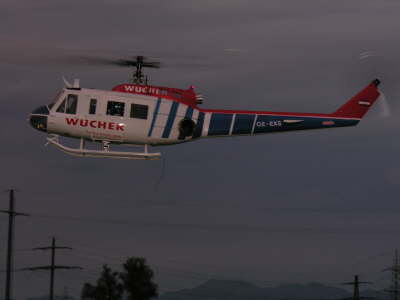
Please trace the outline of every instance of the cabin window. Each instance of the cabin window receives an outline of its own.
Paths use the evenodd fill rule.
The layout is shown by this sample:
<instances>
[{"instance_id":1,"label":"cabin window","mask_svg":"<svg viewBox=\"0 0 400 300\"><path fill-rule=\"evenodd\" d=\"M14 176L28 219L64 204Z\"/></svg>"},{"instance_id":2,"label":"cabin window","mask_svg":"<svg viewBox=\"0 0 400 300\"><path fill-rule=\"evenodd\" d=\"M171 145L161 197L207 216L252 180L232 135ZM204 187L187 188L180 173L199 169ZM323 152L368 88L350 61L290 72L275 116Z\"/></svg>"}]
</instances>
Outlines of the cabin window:
<instances>
[{"instance_id":1,"label":"cabin window","mask_svg":"<svg viewBox=\"0 0 400 300\"><path fill-rule=\"evenodd\" d=\"M78 99L77 95L71 94L69 94L67 98L66 108L65 112L68 114L76 114L77 109L77 105Z\"/></svg>"},{"instance_id":2,"label":"cabin window","mask_svg":"<svg viewBox=\"0 0 400 300\"><path fill-rule=\"evenodd\" d=\"M107 106L107 115L116 116L124 116L124 113L125 103L121 102L112 101L108 101Z\"/></svg>"},{"instance_id":3,"label":"cabin window","mask_svg":"<svg viewBox=\"0 0 400 300\"><path fill-rule=\"evenodd\" d=\"M78 96L73 94L67 94L69 95L65 98L57 109L57 112L71 114L76 114L77 108Z\"/></svg>"},{"instance_id":4,"label":"cabin window","mask_svg":"<svg viewBox=\"0 0 400 300\"><path fill-rule=\"evenodd\" d=\"M146 105L135 104L131 104L131 108L130 117L133 118L143 119L147 119L148 113L148 106Z\"/></svg>"},{"instance_id":5,"label":"cabin window","mask_svg":"<svg viewBox=\"0 0 400 300\"><path fill-rule=\"evenodd\" d=\"M97 99L90 99L89 110L89 114L96 114Z\"/></svg>"}]
</instances>

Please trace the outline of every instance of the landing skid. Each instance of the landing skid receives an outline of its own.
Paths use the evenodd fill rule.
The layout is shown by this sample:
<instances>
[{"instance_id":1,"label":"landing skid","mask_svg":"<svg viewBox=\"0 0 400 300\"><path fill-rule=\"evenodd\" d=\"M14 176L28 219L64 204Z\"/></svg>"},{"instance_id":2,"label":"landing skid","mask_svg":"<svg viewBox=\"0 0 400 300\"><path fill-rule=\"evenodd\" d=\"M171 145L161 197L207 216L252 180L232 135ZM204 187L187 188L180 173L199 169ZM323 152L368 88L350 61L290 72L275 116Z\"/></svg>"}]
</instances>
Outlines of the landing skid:
<instances>
[{"instance_id":1,"label":"landing skid","mask_svg":"<svg viewBox=\"0 0 400 300\"><path fill-rule=\"evenodd\" d=\"M59 141L58 136L48 136L47 139L48 143L53 145L62 151L68 154L73 156L86 157L109 158L124 159L133 159L150 160L161 159L161 153L149 153L146 144L144 147L144 152L132 152L110 151L110 142L103 142L103 150L91 150L85 148L85 139L80 139L80 148L71 148L61 144Z\"/></svg>"}]
</instances>

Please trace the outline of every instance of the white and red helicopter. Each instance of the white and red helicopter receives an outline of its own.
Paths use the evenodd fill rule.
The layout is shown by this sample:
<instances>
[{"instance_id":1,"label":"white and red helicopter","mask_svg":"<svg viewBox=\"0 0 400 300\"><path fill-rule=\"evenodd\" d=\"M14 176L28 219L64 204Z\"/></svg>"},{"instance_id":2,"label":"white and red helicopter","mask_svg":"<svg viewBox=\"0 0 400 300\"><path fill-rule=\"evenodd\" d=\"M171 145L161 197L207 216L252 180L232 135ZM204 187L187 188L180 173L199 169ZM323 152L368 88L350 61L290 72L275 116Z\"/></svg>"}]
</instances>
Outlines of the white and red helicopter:
<instances>
[{"instance_id":1,"label":"white and red helicopter","mask_svg":"<svg viewBox=\"0 0 400 300\"><path fill-rule=\"evenodd\" d=\"M138 56L133 59L112 61L116 65L136 68L131 83L116 86L111 91L81 88L77 79L72 85L65 80L65 86L59 93L53 103L35 109L30 115L30 124L36 129L49 133L48 142L68 154L79 156L136 159L158 159L162 154L148 152L148 146L171 145L197 140L201 138L263 134L299 130L319 129L357 125L381 94L378 88L380 81L375 79L334 113L328 114L276 112L264 111L220 110L199 108L202 101L202 95L196 93L192 86L188 90L149 85L143 73L143 67L158 68L160 63L148 61L144 56ZM144 145L144 152L115 151L110 148L112 144ZM67 147L60 142L59 136L80 138L80 146L76 148ZM102 150L95 150L86 148L85 141L102 142Z\"/></svg>"}]
</instances>

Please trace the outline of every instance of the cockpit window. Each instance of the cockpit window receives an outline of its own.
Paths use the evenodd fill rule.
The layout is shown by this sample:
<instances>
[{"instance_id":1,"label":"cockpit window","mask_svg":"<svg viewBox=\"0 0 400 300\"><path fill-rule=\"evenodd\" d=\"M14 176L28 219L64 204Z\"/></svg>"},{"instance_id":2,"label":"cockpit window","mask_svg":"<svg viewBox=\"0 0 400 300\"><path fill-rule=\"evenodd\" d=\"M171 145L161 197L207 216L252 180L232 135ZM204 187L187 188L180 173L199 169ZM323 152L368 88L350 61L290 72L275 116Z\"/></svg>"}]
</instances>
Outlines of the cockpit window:
<instances>
[{"instance_id":1,"label":"cockpit window","mask_svg":"<svg viewBox=\"0 0 400 300\"><path fill-rule=\"evenodd\" d=\"M57 109L57 112L71 114L76 114L77 109L78 97L77 95L71 94L67 94L69 95L65 98Z\"/></svg>"}]
</instances>

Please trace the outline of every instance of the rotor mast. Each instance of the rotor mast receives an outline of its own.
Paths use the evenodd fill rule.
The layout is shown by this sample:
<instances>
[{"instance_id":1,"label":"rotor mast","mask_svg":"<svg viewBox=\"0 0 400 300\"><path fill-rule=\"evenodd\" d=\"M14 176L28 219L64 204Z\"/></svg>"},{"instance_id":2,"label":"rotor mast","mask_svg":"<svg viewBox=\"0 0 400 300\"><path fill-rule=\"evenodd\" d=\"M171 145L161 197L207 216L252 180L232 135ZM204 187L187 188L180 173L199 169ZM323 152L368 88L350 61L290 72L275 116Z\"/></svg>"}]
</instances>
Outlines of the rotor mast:
<instances>
[{"instance_id":1,"label":"rotor mast","mask_svg":"<svg viewBox=\"0 0 400 300\"><path fill-rule=\"evenodd\" d=\"M132 77L131 82L135 84L142 84L143 82L144 75L143 70L143 56L137 56L136 69ZM148 81L147 76L146 77L146 86Z\"/></svg>"},{"instance_id":2,"label":"rotor mast","mask_svg":"<svg viewBox=\"0 0 400 300\"><path fill-rule=\"evenodd\" d=\"M135 67L135 69L132 75L131 82L133 84L141 84L148 85L148 76L144 76L143 68L147 67L150 68L160 68L160 62L150 61L145 57L143 56L137 56L136 55L135 60L120 60L119 63L120 66L128 66Z\"/></svg>"}]
</instances>

